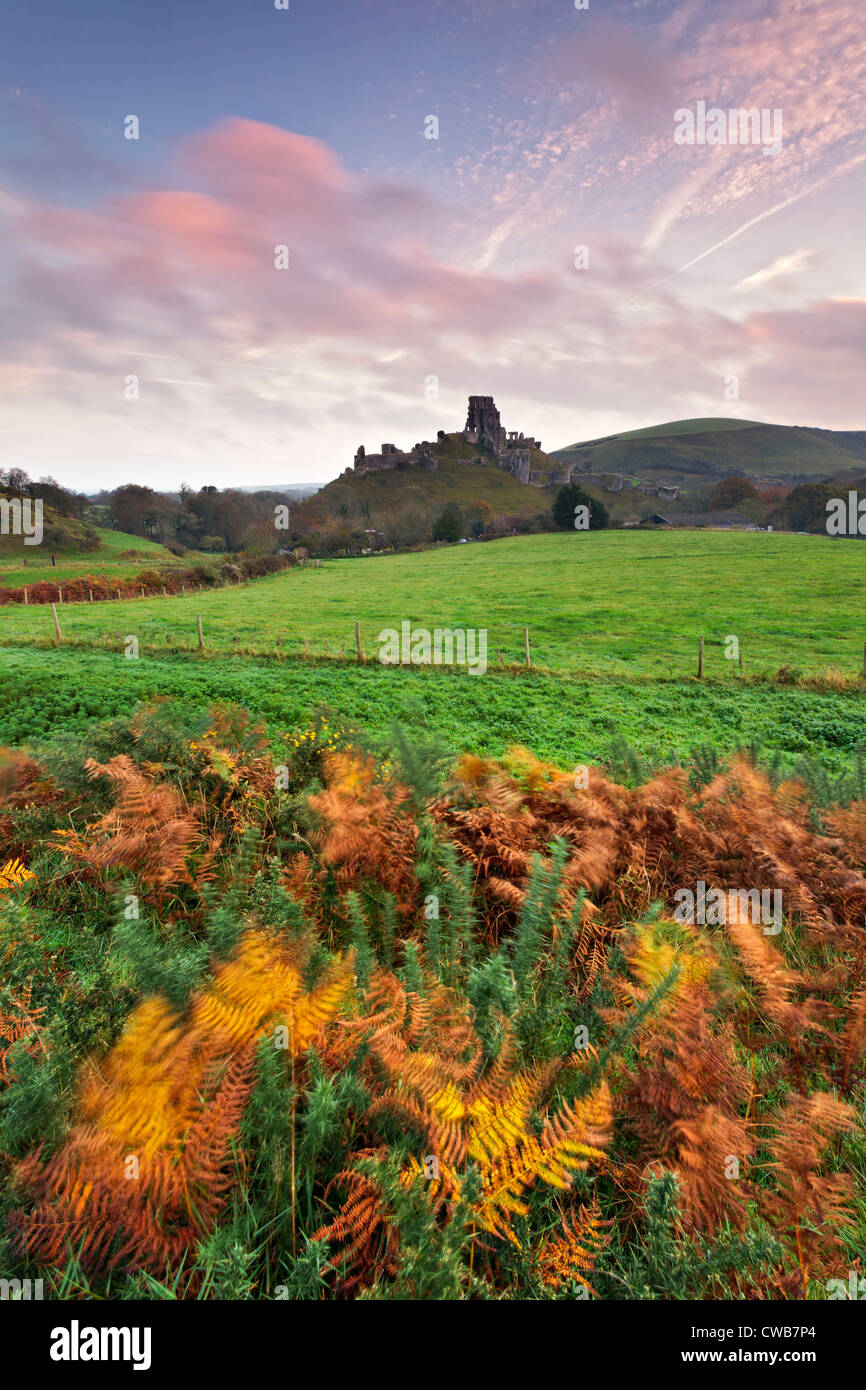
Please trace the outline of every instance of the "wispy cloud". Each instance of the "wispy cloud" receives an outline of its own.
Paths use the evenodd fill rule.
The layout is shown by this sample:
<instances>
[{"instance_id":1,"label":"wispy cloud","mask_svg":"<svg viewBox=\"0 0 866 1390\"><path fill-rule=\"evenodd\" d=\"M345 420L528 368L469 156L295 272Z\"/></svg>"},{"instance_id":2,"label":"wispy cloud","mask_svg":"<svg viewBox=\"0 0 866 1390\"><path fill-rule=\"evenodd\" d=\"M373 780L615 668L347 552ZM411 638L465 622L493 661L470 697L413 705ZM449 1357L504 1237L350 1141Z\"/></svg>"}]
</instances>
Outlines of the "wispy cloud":
<instances>
[{"instance_id":1,"label":"wispy cloud","mask_svg":"<svg viewBox=\"0 0 866 1390\"><path fill-rule=\"evenodd\" d=\"M733 288L735 293L749 293L779 279L788 279L799 271L815 262L817 251L802 248L793 252L779 256L773 262L739 281Z\"/></svg>"}]
</instances>

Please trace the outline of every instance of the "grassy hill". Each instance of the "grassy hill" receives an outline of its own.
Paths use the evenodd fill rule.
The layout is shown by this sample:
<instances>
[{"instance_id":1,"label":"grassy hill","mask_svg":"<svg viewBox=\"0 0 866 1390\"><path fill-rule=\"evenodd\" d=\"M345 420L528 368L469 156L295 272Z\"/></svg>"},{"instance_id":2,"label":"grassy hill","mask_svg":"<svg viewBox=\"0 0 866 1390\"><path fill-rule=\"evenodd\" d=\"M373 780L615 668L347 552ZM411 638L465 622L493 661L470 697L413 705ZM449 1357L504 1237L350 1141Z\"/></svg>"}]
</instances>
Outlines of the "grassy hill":
<instances>
[{"instance_id":1,"label":"grassy hill","mask_svg":"<svg viewBox=\"0 0 866 1390\"><path fill-rule=\"evenodd\" d=\"M438 469L415 467L370 474L343 474L315 493L315 505L331 515L352 518L385 512L393 507L416 503L420 506L443 506L452 501L465 509L482 500L488 503L496 514L536 514L549 511L551 498L541 490L523 483L498 466L493 455L479 446L468 444L458 432L435 444ZM531 450L531 467L540 472L557 466L543 451ZM478 456L486 460L481 464L473 462Z\"/></svg>"},{"instance_id":2,"label":"grassy hill","mask_svg":"<svg viewBox=\"0 0 866 1390\"><path fill-rule=\"evenodd\" d=\"M688 490L710 486L721 477L743 475L756 479L794 482L863 472L866 459L866 431L835 431L796 426L783 426L723 417L715 419L681 420L575 444L553 452L552 458L597 472L615 472L639 477L646 482L675 483Z\"/></svg>"},{"instance_id":3,"label":"grassy hill","mask_svg":"<svg viewBox=\"0 0 866 1390\"><path fill-rule=\"evenodd\" d=\"M130 577L143 568L192 563L198 556L191 552L180 560L162 545L135 535L110 529L88 527L72 518L62 518L62 527L68 534L66 539L52 542L47 531L52 522L51 509L46 507L44 523L46 534L41 546L29 546L18 536L0 536L0 587L18 587L46 580L61 582L88 575L109 575L120 580ZM56 556L56 566L51 566L50 555ZM91 544L95 536L97 545Z\"/></svg>"}]
</instances>

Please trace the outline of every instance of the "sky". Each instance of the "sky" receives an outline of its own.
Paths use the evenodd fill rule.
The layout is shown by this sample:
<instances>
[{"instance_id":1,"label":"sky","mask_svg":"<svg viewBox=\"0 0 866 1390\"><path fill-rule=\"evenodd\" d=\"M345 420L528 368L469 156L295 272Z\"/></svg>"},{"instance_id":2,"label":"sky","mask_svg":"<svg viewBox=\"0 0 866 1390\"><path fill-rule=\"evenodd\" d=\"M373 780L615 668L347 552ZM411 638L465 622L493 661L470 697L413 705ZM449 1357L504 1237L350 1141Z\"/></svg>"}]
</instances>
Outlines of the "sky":
<instances>
[{"instance_id":1,"label":"sky","mask_svg":"<svg viewBox=\"0 0 866 1390\"><path fill-rule=\"evenodd\" d=\"M323 483L351 465L357 447L403 446L464 426L468 394L494 395L505 426L539 438L546 449L674 419L717 415L838 429L865 429L866 26L860 0L592 0L581 10L570 0L277 0L151 0L139 6L103 0L3 0L0 32L0 462L90 492L133 481L159 488ZM726 120L729 110L763 112L764 127Z\"/></svg>"}]
</instances>

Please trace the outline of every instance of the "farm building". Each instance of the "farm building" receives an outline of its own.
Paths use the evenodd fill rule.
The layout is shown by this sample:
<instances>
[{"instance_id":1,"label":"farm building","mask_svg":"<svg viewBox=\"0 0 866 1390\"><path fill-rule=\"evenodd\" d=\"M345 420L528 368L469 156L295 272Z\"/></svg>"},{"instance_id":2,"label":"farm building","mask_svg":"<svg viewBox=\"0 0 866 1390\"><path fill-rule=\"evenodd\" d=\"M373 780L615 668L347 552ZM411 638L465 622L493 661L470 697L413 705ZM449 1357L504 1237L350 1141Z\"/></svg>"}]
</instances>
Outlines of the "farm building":
<instances>
[{"instance_id":1,"label":"farm building","mask_svg":"<svg viewBox=\"0 0 866 1390\"><path fill-rule=\"evenodd\" d=\"M759 525L748 518L735 512L714 511L699 513L680 513L669 517L656 513L646 519L647 523L667 526L677 529L693 529L697 528L732 529L755 531L760 529Z\"/></svg>"}]
</instances>

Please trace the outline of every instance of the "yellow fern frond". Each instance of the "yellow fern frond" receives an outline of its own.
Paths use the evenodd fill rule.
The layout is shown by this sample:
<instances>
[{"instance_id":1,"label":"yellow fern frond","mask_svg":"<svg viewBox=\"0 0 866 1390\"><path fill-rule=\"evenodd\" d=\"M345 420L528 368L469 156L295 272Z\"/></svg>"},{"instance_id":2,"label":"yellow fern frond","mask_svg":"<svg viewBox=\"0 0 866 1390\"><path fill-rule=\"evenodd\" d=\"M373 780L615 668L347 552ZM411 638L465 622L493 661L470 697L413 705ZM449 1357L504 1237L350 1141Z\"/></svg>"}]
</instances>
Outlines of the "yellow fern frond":
<instances>
[{"instance_id":1,"label":"yellow fern frond","mask_svg":"<svg viewBox=\"0 0 866 1390\"><path fill-rule=\"evenodd\" d=\"M0 868L0 893L22 885L28 881L35 880L36 875L26 868L19 858L7 860Z\"/></svg>"}]
</instances>

